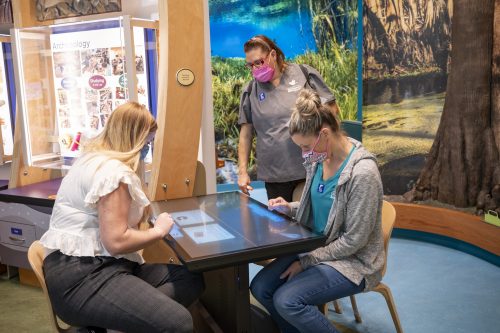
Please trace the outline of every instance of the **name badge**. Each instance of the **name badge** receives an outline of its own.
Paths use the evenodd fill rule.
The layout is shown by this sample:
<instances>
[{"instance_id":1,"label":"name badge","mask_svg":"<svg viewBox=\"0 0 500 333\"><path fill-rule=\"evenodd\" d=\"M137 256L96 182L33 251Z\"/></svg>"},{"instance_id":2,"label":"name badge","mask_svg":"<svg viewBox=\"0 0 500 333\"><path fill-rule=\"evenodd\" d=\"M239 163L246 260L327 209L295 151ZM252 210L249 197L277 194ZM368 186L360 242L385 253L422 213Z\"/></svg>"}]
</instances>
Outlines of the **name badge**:
<instances>
[{"instance_id":1,"label":"name badge","mask_svg":"<svg viewBox=\"0 0 500 333\"><path fill-rule=\"evenodd\" d=\"M317 190L317 192L322 193L324 192L325 186L324 184L319 184Z\"/></svg>"}]
</instances>

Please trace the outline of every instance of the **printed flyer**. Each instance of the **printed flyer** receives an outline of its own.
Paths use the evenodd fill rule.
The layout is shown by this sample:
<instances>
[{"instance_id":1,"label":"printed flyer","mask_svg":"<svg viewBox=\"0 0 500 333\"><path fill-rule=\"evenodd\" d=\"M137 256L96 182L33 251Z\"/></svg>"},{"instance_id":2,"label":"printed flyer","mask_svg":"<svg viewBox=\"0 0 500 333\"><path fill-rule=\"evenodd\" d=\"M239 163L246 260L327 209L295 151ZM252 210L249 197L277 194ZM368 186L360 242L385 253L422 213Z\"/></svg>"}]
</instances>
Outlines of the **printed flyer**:
<instances>
[{"instance_id":1,"label":"printed flyer","mask_svg":"<svg viewBox=\"0 0 500 333\"><path fill-rule=\"evenodd\" d=\"M65 157L74 157L79 155L80 140L91 138L98 134L104 127L110 115L114 109L128 100L129 96L127 85L126 60L123 31L118 27L112 28L52 34L50 38L53 60L53 72L56 94L57 116L57 124L61 155ZM134 28L135 57L136 75L139 103L148 105L148 92L144 32L143 28Z\"/></svg>"}]
</instances>

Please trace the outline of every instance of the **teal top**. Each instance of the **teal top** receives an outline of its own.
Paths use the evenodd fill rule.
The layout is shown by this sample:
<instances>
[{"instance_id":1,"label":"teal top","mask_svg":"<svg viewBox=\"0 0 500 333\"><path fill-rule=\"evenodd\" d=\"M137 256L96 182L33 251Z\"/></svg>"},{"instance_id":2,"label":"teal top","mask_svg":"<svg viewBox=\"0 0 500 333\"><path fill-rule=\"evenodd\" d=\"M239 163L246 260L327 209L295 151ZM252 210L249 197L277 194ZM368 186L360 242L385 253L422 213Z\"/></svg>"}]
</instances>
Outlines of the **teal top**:
<instances>
[{"instance_id":1,"label":"teal top","mask_svg":"<svg viewBox=\"0 0 500 333\"><path fill-rule=\"evenodd\" d=\"M329 213L335 199L335 192L341 172L347 164L356 146L353 147L344 161L335 174L331 177L323 181L323 163L319 163L311 185L311 196L313 219L313 230L318 233L323 233L324 230L327 223Z\"/></svg>"}]
</instances>

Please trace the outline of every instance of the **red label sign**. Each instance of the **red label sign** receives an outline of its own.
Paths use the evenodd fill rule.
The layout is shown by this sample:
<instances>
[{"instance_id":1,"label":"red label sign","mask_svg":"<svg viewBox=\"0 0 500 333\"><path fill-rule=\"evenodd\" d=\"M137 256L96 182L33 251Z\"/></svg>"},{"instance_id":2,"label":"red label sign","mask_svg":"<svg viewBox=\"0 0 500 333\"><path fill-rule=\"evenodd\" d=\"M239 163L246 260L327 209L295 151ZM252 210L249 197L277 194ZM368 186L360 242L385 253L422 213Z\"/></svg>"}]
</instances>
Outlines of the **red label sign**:
<instances>
[{"instance_id":1,"label":"red label sign","mask_svg":"<svg viewBox=\"0 0 500 333\"><path fill-rule=\"evenodd\" d=\"M106 78L100 75L95 75L91 77L90 77L88 82L90 87L97 90L104 88L106 85Z\"/></svg>"}]
</instances>

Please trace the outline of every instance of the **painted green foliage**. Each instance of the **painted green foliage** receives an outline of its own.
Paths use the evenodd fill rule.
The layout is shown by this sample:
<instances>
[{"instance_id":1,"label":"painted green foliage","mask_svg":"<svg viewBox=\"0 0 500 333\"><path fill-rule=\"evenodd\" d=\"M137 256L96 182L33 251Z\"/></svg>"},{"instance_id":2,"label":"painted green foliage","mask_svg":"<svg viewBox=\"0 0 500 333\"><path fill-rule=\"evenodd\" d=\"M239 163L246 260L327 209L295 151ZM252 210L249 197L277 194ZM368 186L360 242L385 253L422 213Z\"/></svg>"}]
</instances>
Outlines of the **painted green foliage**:
<instances>
[{"instance_id":1,"label":"painted green foliage","mask_svg":"<svg viewBox=\"0 0 500 333\"><path fill-rule=\"evenodd\" d=\"M310 1L305 0L267 1L267 11L262 11L262 7L252 6L249 1L231 1L233 7L229 7L228 2L211 0L209 8L213 11L219 11L231 10L231 15L237 16L237 20L251 20L252 10L254 16L260 9L259 15L274 15L288 11L305 10L310 18L307 23L313 36L313 47L291 57L286 60L295 63L311 65L319 71L335 95L341 111L341 119L357 120L357 69L356 26L358 17L356 0L340 1L333 0ZM218 55L212 55L213 101L218 157L237 163L237 146L239 133L238 116L240 97L242 89L251 79L251 74L244 66L243 45L239 45L241 55L237 57L222 57ZM254 165L255 160L252 154L250 162L250 167ZM212 43L219 37L212 32ZM237 2L241 6L234 6Z\"/></svg>"}]
</instances>

